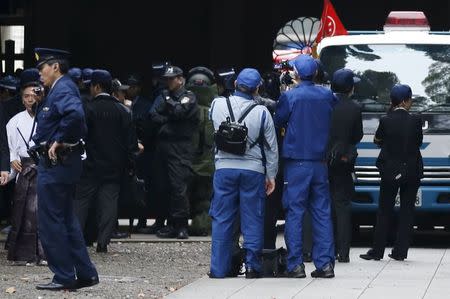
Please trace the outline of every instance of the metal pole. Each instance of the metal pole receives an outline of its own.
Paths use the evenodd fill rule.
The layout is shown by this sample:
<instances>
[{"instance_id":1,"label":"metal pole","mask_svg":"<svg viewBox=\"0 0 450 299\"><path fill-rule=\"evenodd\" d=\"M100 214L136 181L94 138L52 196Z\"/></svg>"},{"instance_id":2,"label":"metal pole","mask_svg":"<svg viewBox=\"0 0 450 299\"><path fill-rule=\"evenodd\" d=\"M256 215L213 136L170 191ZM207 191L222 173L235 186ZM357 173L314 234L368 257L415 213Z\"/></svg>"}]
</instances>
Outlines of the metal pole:
<instances>
[{"instance_id":1,"label":"metal pole","mask_svg":"<svg viewBox=\"0 0 450 299\"><path fill-rule=\"evenodd\" d=\"M9 75L13 75L14 73L14 61L15 45L15 41L13 40L6 40L5 43L5 73Z\"/></svg>"}]
</instances>

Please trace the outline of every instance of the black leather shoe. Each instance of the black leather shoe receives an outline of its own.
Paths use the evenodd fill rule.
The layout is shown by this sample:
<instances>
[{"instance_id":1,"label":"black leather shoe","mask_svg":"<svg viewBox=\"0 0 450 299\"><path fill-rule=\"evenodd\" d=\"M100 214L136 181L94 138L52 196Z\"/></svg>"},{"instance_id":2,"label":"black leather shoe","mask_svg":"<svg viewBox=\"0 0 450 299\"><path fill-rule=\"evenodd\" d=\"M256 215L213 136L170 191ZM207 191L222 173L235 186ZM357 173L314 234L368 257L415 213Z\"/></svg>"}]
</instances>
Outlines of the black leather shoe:
<instances>
[{"instance_id":1,"label":"black leather shoe","mask_svg":"<svg viewBox=\"0 0 450 299\"><path fill-rule=\"evenodd\" d=\"M405 258L403 257L401 257L392 253L388 254L388 257L395 260L400 261L404 261Z\"/></svg>"},{"instance_id":2,"label":"black leather shoe","mask_svg":"<svg viewBox=\"0 0 450 299\"><path fill-rule=\"evenodd\" d=\"M158 231L156 235L160 238L176 238L178 234L178 231L172 226L166 226Z\"/></svg>"},{"instance_id":3,"label":"black leather shoe","mask_svg":"<svg viewBox=\"0 0 450 299\"><path fill-rule=\"evenodd\" d=\"M338 262L343 263L349 263L350 261L348 254L347 256L343 256L338 254L337 258Z\"/></svg>"},{"instance_id":4,"label":"black leather shoe","mask_svg":"<svg viewBox=\"0 0 450 299\"><path fill-rule=\"evenodd\" d=\"M293 271L289 272L288 272L287 276L290 278L306 278L305 268L304 264L300 264L295 267Z\"/></svg>"},{"instance_id":5,"label":"black leather shoe","mask_svg":"<svg viewBox=\"0 0 450 299\"><path fill-rule=\"evenodd\" d=\"M154 224L148 227L138 229L137 232L143 234L155 234L165 226L163 224L155 223Z\"/></svg>"},{"instance_id":6,"label":"black leather shoe","mask_svg":"<svg viewBox=\"0 0 450 299\"><path fill-rule=\"evenodd\" d=\"M107 253L107 245L99 244L97 244L96 252L99 253Z\"/></svg>"},{"instance_id":7,"label":"black leather shoe","mask_svg":"<svg viewBox=\"0 0 450 299\"><path fill-rule=\"evenodd\" d=\"M130 237L128 233L116 231L117 232L114 232L111 236L112 239L122 239Z\"/></svg>"},{"instance_id":8,"label":"black leather shoe","mask_svg":"<svg viewBox=\"0 0 450 299\"><path fill-rule=\"evenodd\" d=\"M48 290L52 291L67 290L71 291L77 289L77 284L76 282L69 284L62 284L55 282L49 282L51 283L42 284L38 284L36 287L36 289L41 290Z\"/></svg>"},{"instance_id":9,"label":"black leather shoe","mask_svg":"<svg viewBox=\"0 0 450 299\"><path fill-rule=\"evenodd\" d=\"M88 287L91 287L95 285L99 284L99 277L97 276L92 277L87 279L77 279L77 286L76 284L77 289Z\"/></svg>"},{"instance_id":10,"label":"black leather shoe","mask_svg":"<svg viewBox=\"0 0 450 299\"><path fill-rule=\"evenodd\" d=\"M378 261L383 258L382 257L374 255L374 253L372 249L370 250L365 254L361 254L360 257L361 258L365 260L374 260Z\"/></svg>"},{"instance_id":11,"label":"black leather shoe","mask_svg":"<svg viewBox=\"0 0 450 299\"><path fill-rule=\"evenodd\" d=\"M248 279L252 279L261 278L261 273L254 270L250 268L247 268L247 269L245 273L245 278Z\"/></svg>"},{"instance_id":12,"label":"black leather shoe","mask_svg":"<svg viewBox=\"0 0 450 299\"><path fill-rule=\"evenodd\" d=\"M177 235L177 239L188 239L189 237L187 228L184 227L179 229Z\"/></svg>"},{"instance_id":13,"label":"black leather shoe","mask_svg":"<svg viewBox=\"0 0 450 299\"><path fill-rule=\"evenodd\" d=\"M331 278L335 277L334 270L332 264L328 264L322 269L321 270L317 269L315 270L311 273L311 277L316 278Z\"/></svg>"},{"instance_id":14,"label":"black leather shoe","mask_svg":"<svg viewBox=\"0 0 450 299\"><path fill-rule=\"evenodd\" d=\"M210 272L207 273L207 274L209 278L216 279L220 279L225 277L218 277L214 275ZM225 276L226 278L237 277L237 275L234 275L230 273L231 274L228 274Z\"/></svg>"},{"instance_id":15,"label":"black leather shoe","mask_svg":"<svg viewBox=\"0 0 450 299\"><path fill-rule=\"evenodd\" d=\"M307 263L312 262L312 254L308 252L306 253L304 253L302 254L303 258L303 262Z\"/></svg>"}]
</instances>

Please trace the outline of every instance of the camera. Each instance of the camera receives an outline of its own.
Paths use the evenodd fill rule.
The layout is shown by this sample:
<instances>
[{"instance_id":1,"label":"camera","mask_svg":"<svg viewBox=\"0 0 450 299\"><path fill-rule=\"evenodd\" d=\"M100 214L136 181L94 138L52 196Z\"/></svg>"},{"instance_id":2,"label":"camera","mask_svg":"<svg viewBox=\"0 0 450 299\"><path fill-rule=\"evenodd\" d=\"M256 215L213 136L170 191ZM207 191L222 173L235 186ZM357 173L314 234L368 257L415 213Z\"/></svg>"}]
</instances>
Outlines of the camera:
<instances>
[{"instance_id":1,"label":"camera","mask_svg":"<svg viewBox=\"0 0 450 299\"><path fill-rule=\"evenodd\" d=\"M34 93L38 95L43 93L44 92L44 88L41 86L37 87L35 87L32 89Z\"/></svg>"}]
</instances>

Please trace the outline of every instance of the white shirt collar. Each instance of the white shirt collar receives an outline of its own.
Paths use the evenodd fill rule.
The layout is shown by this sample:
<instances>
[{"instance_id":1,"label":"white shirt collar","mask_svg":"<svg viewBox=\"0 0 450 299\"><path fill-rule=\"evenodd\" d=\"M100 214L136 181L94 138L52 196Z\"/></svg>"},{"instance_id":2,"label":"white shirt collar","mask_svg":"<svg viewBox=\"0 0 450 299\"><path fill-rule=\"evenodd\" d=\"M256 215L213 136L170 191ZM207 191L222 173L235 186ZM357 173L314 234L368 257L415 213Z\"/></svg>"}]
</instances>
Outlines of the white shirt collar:
<instances>
[{"instance_id":1,"label":"white shirt collar","mask_svg":"<svg viewBox=\"0 0 450 299\"><path fill-rule=\"evenodd\" d=\"M408 110L407 110L403 107L398 107L394 109L394 111L402 109L403 110L404 110L408 112Z\"/></svg>"},{"instance_id":2,"label":"white shirt collar","mask_svg":"<svg viewBox=\"0 0 450 299\"><path fill-rule=\"evenodd\" d=\"M110 94L103 92L98 94L94 97L96 98L100 96L110 96Z\"/></svg>"}]
</instances>

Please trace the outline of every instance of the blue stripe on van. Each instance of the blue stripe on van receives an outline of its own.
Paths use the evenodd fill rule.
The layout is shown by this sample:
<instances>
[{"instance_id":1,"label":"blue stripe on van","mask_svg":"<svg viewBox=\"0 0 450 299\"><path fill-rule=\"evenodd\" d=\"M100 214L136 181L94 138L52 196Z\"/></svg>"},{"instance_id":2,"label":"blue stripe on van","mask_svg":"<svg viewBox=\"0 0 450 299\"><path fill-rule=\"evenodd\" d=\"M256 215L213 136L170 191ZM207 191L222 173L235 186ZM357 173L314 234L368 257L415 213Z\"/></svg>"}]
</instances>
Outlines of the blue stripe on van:
<instances>
[{"instance_id":1,"label":"blue stripe on van","mask_svg":"<svg viewBox=\"0 0 450 299\"><path fill-rule=\"evenodd\" d=\"M423 158L424 165L427 166L450 166L450 158ZM356 163L356 165L363 166L375 166L376 158L372 157L358 157Z\"/></svg>"},{"instance_id":2,"label":"blue stripe on van","mask_svg":"<svg viewBox=\"0 0 450 299\"><path fill-rule=\"evenodd\" d=\"M375 144L371 142L361 142L357 145L357 149L371 149L375 150L380 148ZM420 149L423 150L429 146L430 142L424 142L421 147Z\"/></svg>"}]
</instances>

